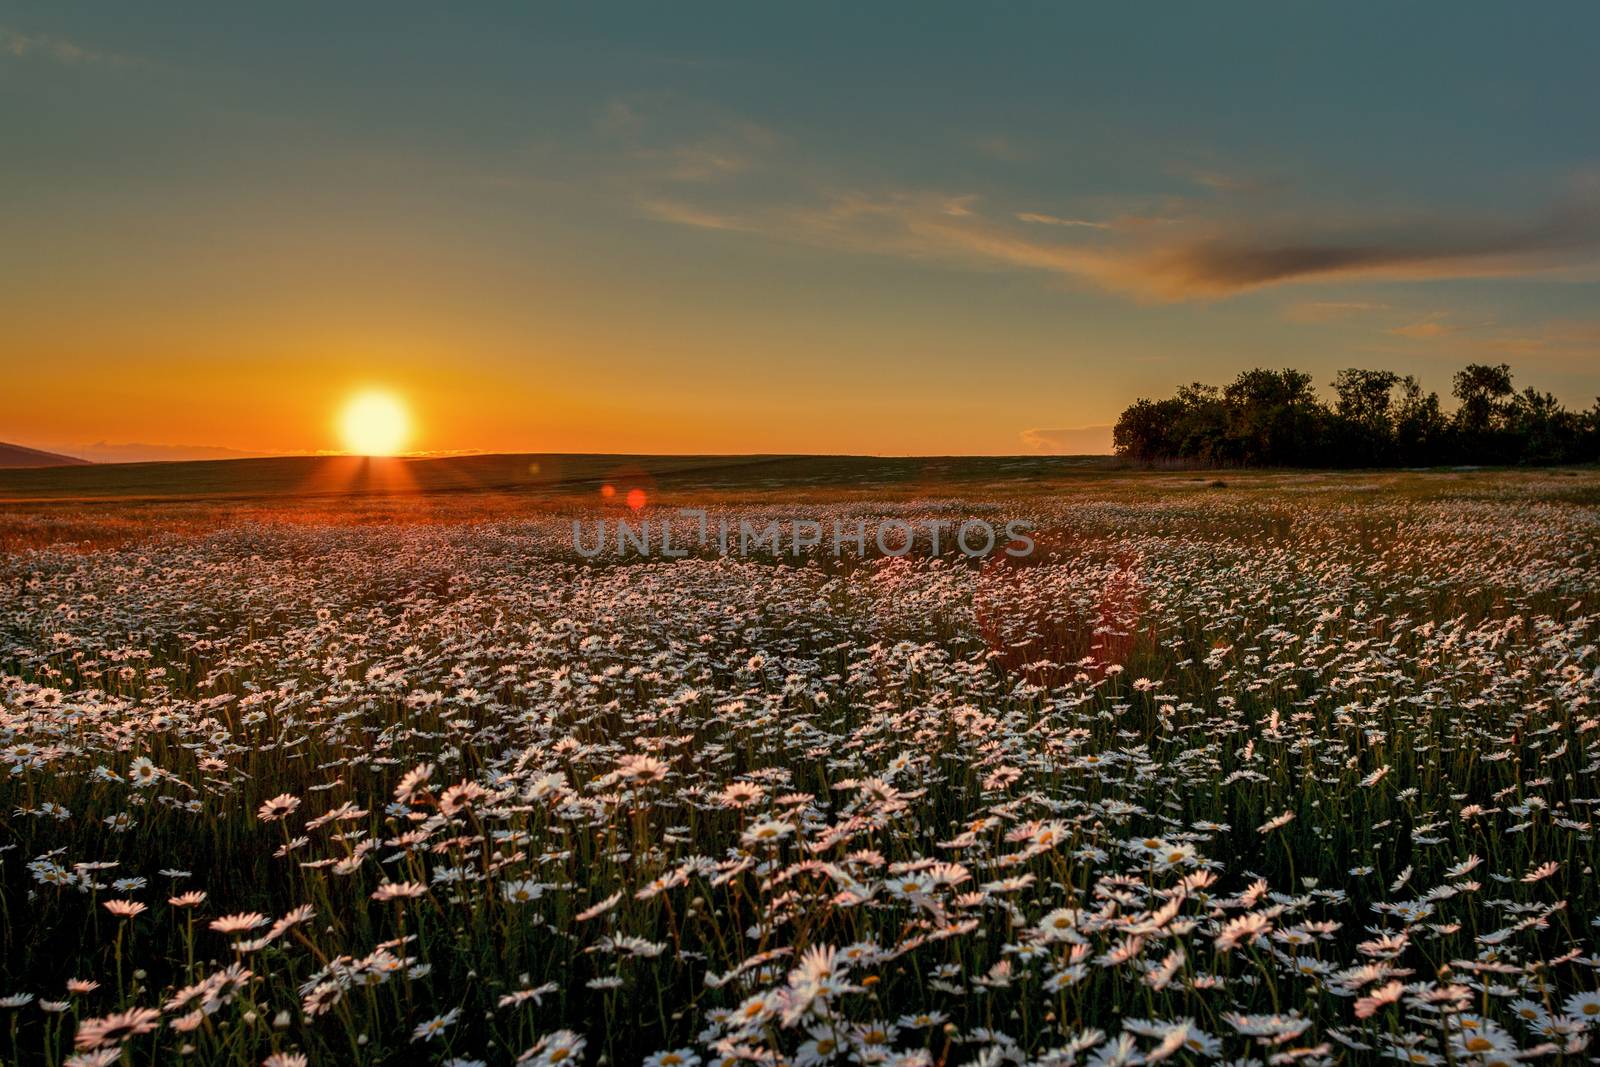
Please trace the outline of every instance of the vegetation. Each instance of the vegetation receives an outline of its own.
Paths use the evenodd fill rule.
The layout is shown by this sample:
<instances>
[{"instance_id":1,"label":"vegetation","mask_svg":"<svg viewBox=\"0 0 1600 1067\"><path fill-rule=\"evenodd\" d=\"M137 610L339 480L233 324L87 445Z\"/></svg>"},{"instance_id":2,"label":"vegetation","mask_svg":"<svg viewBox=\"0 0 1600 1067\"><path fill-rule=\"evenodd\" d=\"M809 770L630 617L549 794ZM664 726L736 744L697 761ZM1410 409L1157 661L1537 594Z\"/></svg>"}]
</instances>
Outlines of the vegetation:
<instances>
[{"instance_id":1,"label":"vegetation","mask_svg":"<svg viewBox=\"0 0 1600 1067\"><path fill-rule=\"evenodd\" d=\"M1579 1063L1600 1020L1596 807L1600 805L1600 602L1596 472L1242 473L1229 479L1087 470L1073 483L911 484L876 501L792 485L771 495L698 501L749 516L889 514L914 523L974 514L1025 516L1039 532L1036 556L975 566L955 557L576 559L568 515L532 512L514 495L437 494L423 511L362 510L352 522L301 506L120 503L125 528L32 505L69 538L0 558L0 1062L28 1064L407 1064L667 1067L1201 1063Z\"/></svg>"},{"instance_id":2,"label":"vegetation","mask_svg":"<svg viewBox=\"0 0 1600 1067\"><path fill-rule=\"evenodd\" d=\"M1600 400L1586 413L1567 410L1551 395L1531 388L1515 391L1509 365L1472 364L1455 374L1453 388L1457 409L1446 415L1436 393L1424 393L1416 378L1379 370L1345 369L1334 380L1335 401L1329 406L1315 393L1311 376L1296 370L1249 369L1224 388L1197 383L1179 388L1174 397L1160 400L1139 399L1122 413L1113 432L1117 454L1144 463L1184 462L1204 466L1383 467L1451 464L1546 465L1600 460Z\"/></svg>"}]
</instances>

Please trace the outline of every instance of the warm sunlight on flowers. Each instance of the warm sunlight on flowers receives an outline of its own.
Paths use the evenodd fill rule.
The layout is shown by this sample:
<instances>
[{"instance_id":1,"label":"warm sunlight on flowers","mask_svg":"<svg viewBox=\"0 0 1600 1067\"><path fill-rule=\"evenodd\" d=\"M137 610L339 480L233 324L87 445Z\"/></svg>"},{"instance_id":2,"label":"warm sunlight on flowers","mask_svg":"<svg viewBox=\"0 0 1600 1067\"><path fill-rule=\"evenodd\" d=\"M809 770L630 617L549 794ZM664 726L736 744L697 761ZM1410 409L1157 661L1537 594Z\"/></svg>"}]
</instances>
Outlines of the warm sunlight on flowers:
<instances>
[{"instance_id":1,"label":"warm sunlight on flowers","mask_svg":"<svg viewBox=\"0 0 1600 1067\"><path fill-rule=\"evenodd\" d=\"M366 1063L899 1065L1271 1064L1576 1062L1600 1030L1595 882L1600 631L1594 475L1248 475L1220 491L1179 473L1054 489L985 487L1001 509L1029 508L1040 530L1040 558L1006 571L940 558L848 554L839 560L575 557L569 518L454 499L418 522L247 521L194 535L0 555L0 587L15 591L0 627L0 898L16 946L0 960L0 1047L9 1062ZM971 505L917 500L891 506L908 522L951 521ZM829 526L861 511L820 494L810 504ZM789 503L753 518L794 523Z\"/></svg>"}]
</instances>

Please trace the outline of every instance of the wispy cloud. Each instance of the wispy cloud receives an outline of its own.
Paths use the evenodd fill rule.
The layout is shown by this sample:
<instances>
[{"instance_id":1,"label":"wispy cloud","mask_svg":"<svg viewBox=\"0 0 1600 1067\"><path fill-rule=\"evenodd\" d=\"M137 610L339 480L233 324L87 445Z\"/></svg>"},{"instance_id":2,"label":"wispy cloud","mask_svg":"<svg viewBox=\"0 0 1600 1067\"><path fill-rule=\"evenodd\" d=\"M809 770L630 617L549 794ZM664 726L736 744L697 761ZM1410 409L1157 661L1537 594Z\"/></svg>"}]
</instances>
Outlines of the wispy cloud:
<instances>
[{"instance_id":1,"label":"wispy cloud","mask_svg":"<svg viewBox=\"0 0 1600 1067\"><path fill-rule=\"evenodd\" d=\"M1220 194L1262 194L1280 191L1291 185L1287 178L1225 172L1216 170L1195 169L1184 172L1188 180L1199 186Z\"/></svg>"},{"instance_id":2,"label":"wispy cloud","mask_svg":"<svg viewBox=\"0 0 1600 1067\"><path fill-rule=\"evenodd\" d=\"M661 147L638 147L640 158L656 161L664 168L664 177L677 182L712 182L740 175L758 166L780 141L776 135L758 124L745 121L723 123L718 129L691 142Z\"/></svg>"},{"instance_id":3,"label":"wispy cloud","mask_svg":"<svg viewBox=\"0 0 1600 1067\"><path fill-rule=\"evenodd\" d=\"M1013 216L1021 222L1039 225L1101 229L1110 229L1111 223L1082 219L1058 217L1050 214L1035 212L1019 212Z\"/></svg>"},{"instance_id":4,"label":"wispy cloud","mask_svg":"<svg viewBox=\"0 0 1600 1067\"><path fill-rule=\"evenodd\" d=\"M1045 211L967 190L853 188L763 126L705 109L685 117L658 101L614 103L602 125L621 139L634 163L632 196L643 215L666 222L866 253L941 262L970 269L1034 271L1152 301L1219 299L1254 289L1314 281L1381 281L1529 275L1593 262L1600 247L1600 180L1592 180L1550 206L1519 219L1368 213L1335 217L1325 205L1306 200L1173 197L1101 202L1112 209L1099 218ZM1187 171L1188 179L1228 192L1287 187L1283 181L1262 181L1217 171ZM1330 318L1355 308L1329 304L1297 314Z\"/></svg>"},{"instance_id":5,"label":"wispy cloud","mask_svg":"<svg viewBox=\"0 0 1600 1067\"><path fill-rule=\"evenodd\" d=\"M94 49L58 36L26 33L0 25L0 58L40 58L71 65L127 65L135 62L131 57Z\"/></svg>"},{"instance_id":6,"label":"wispy cloud","mask_svg":"<svg viewBox=\"0 0 1600 1067\"><path fill-rule=\"evenodd\" d=\"M1443 312L1422 319L1391 328L1388 333L1416 340L1432 339L1451 335L1459 332L1464 328L1444 321Z\"/></svg>"},{"instance_id":7,"label":"wispy cloud","mask_svg":"<svg viewBox=\"0 0 1600 1067\"><path fill-rule=\"evenodd\" d=\"M1022 444L1030 451L1051 454L1076 455L1112 454L1112 428L1109 424L1083 427L1051 429L1034 428L1022 431L1019 436Z\"/></svg>"},{"instance_id":8,"label":"wispy cloud","mask_svg":"<svg viewBox=\"0 0 1600 1067\"><path fill-rule=\"evenodd\" d=\"M638 208L647 216L660 221L704 229L738 231L748 231L753 228L738 217L714 212L673 200L650 198L639 201Z\"/></svg>"},{"instance_id":9,"label":"wispy cloud","mask_svg":"<svg viewBox=\"0 0 1600 1067\"><path fill-rule=\"evenodd\" d=\"M1523 224L1474 219L1421 223L1320 226L1313 222L1273 229L1244 219L1219 224L1194 217L1161 231L1121 222L1092 227L1113 239L1090 242L1042 239L1032 218L1019 230L1017 212L998 218L976 210L977 197L902 193L879 195L851 192L830 194L817 203L763 206L743 213L738 226L712 210L713 228L743 230L780 239L834 245L858 251L944 260L993 269L1006 267L1053 273L1138 296L1162 300L1220 298L1263 287L1316 280L1377 281L1525 275L1572 266L1591 257L1600 245L1600 207L1593 201L1571 201ZM678 210L672 220L698 226L692 211Z\"/></svg>"},{"instance_id":10,"label":"wispy cloud","mask_svg":"<svg viewBox=\"0 0 1600 1067\"><path fill-rule=\"evenodd\" d=\"M645 177L664 182L696 184L724 182L760 168L783 141L779 136L761 124L704 108L691 109L685 116L683 103L669 96L665 98L658 96L611 100L596 122L597 130L621 147Z\"/></svg>"},{"instance_id":11,"label":"wispy cloud","mask_svg":"<svg viewBox=\"0 0 1600 1067\"><path fill-rule=\"evenodd\" d=\"M1353 301L1307 301L1293 304L1285 310L1284 317L1290 321L1308 323L1320 323L1352 318L1389 309L1389 305L1381 302Z\"/></svg>"}]
</instances>

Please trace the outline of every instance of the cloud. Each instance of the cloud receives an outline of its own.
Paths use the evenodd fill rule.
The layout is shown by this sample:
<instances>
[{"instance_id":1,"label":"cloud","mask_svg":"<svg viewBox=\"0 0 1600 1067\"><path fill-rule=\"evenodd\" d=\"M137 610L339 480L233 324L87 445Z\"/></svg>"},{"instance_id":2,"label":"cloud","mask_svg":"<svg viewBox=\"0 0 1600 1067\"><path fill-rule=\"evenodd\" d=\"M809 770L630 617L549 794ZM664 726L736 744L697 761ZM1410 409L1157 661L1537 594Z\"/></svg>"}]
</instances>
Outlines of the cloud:
<instances>
[{"instance_id":1,"label":"cloud","mask_svg":"<svg viewBox=\"0 0 1600 1067\"><path fill-rule=\"evenodd\" d=\"M1418 340L1438 338L1459 332L1462 328L1442 321L1443 315L1434 315L1417 321L1392 328L1389 333Z\"/></svg>"},{"instance_id":2,"label":"cloud","mask_svg":"<svg viewBox=\"0 0 1600 1067\"><path fill-rule=\"evenodd\" d=\"M974 194L944 198L943 213L953 217L970 217L974 215L973 206L980 198Z\"/></svg>"},{"instance_id":3,"label":"cloud","mask_svg":"<svg viewBox=\"0 0 1600 1067\"><path fill-rule=\"evenodd\" d=\"M661 199L646 199L639 202L638 206L646 216L660 221L704 229L736 231L748 231L752 229L750 225L734 216L716 213L677 201Z\"/></svg>"},{"instance_id":4,"label":"cloud","mask_svg":"<svg viewBox=\"0 0 1600 1067\"><path fill-rule=\"evenodd\" d=\"M663 164L665 177L678 182L713 182L737 176L758 166L762 159L778 142L776 136L758 124L741 121L724 123L718 130L692 141L658 148L641 147L637 150L642 158L655 160Z\"/></svg>"},{"instance_id":5,"label":"cloud","mask_svg":"<svg viewBox=\"0 0 1600 1067\"><path fill-rule=\"evenodd\" d=\"M687 182L701 182L714 181L742 173L753 165L750 157L738 151L712 144L695 144L675 147L662 154L667 170L667 176L676 181Z\"/></svg>"},{"instance_id":6,"label":"cloud","mask_svg":"<svg viewBox=\"0 0 1600 1067\"><path fill-rule=\"evenodd\" d=\"M71 454L96 463L123 463L231 459L258 457L270 454L215 446L193 445L169 445L138 443L110 443L102 441L97 443L69 446Z\"/></svg>"},{"instance_id":7,"label":"cloud","mask_svg":"<svg viewBox=\"0 0 1600 1067\"><path fill-rule=\"evenodd\" d=\"M1020 439L1023 445L1031 451L1050 454L1075 455L1096 455L1112 453L1112 427L1108 425L1070 428L1050 429L1028 429L1021 432Z\"/></svg>"},{"instance_id":8,"label":"cloud","mask_svg":"<svg viewBox=\"0 0 1600 1067\"><path fill-rule=\"evenodd\" d=\"M647 179L682 184L705 184L725 182L760 168L783 140L763 125L703 107L690 107L672 94L645 94L637 97L612 99L595 122L596 131L622 148Z\"/></svg>"},{"instance_id":9,"label":"cloud","mask_svg":"<svg viewBox=\"0 0 1600 1067\"><path fill-rule=\"evenodd\" d=\"M1223 295L1272 284L1333 277L1387 280L1413 280L1526 274L1570 265L1577 256L1600 247L1600 202L1591 194L1559 204L1530 221L1519 223L1472 219L1358 226L1322 233L1310 226L1307 233L1221 233L1155 251L1140 264L1141 271L1159 290L1178 295Z\"/></svg>"},{"instance_id":10,"label":"cloud","mask_svg":"<svg viewBox=\"0 0 1600 1067\"><path fill-rule=\"evenodd\" d=\"M1069 227L1078 227L1098 229L1109 229L1111 224L1104 222L1060 217L1044 213L1030 212L1015 213L1015 218L1020 222L1042 225Z\"/></svg>"},{"instance_id":11,"label":"cloud","mask_svg":"<svg viewBox=\"0 0 1600 1067\"><path fill-rule=\"evenodd\" d=\"M1389 305L1376 302L1348 301L1313 301L1296 303L1285 310L1284 317L1290 321L1310 323L1319 323L1354 317L1368 313L1387 310Z\"/></svg>"},{"instance_id":12,"label":"cloud","mask_svg":"<svg viewBox=\"0 0 1600 1067\"><path fill-rule=\"evenodd\" d=\"M43 34L28 34L0 25L0 57L24 58L39 57L70 65L102 64L107 65L123 65L133 62L130 58L85 47L67 39Z\"/></svg>"},{"instance_id":13,"label":"cloud","mask_svg":"<svg viewBox=\"0 0 1600 1067\"><path fill-rule=\"evenodd\" d=\"M970 269L1035 271L1151 301L1213 300L1277 285L1334 280L1356 282L1530 275L1600 261L1600 173L1562 199L1521 219L1363 213L1338 217L1316 202L1227 198L1125 200L1099 219L1025 209L969 189L864 189L845 184L820 160L796 154L786 140L763 126L670 97L613 101L600 127L623 147L631 164L628 192L648 217L683 225L866 253L941 262ZM1206 170L1187 176L1212 188L1239 191L1283 187ZM1293 313L1309 320L1341 314L1336 304Z\"/></svg>"},{"instance_id":14,"label":"cloud","mask_svg":"<svg viewBox=\"0 0 1600 1067\"><path fill-rule=\"evenodd\" d=\"M1192 181L1201 186L1220 192L1254 192L1269 186L1254 178L1242 177L1215 171L1195 171L1189 175Z\"/></svg>"},{"instance_id":15,"label":"cloud","mask_svg":"<svg viewBox=\"0 0 1600 1067\"><path fill-rule=\"evenodd\" d=\"M1293 186L1294 181L1285 176L1242 174L1202 168L1187 168L1174 168L1174 173L1195 185L1223 196L1246 196L1258 198L1283 192Z\"/></svg>"},{"instance_id":16,"label":"cloud","mask_svg":"<svg viewBox=\"0 0 1600 1067\"><path fill-rule=\"evenodd\" d=\"M1069 275L1089 275L1111 269L1108 255L1090 248L1033 240L988 220L974 210L977 196L919 193L872 194L852 192L834 192L813 203L757 206L733 216L674 200L647 199L640 202L645 212L655 218L709 229L736 230L815 246L919 260L946 262L977 269L1023 268Z\"/></svg>"},{"instance_id":17,"label":"cloud","mask_svg":"<svg viewBox=\"0 0 1600 1067\"><path fill-rule=\"evenodd\" d=\"M1591 201L1567 204L1523 225L1473 219L1423 223L1332 227L1303 222L1298 232L1271 229L1248 220L1220 223L1181 218L1169 227L1143 227L1120 220L1097 228L1094 243L1039 237L1035 218L1019 229L1014 214L998 219L978 213L976 195L836 192L810 204L756 206L735 226L721 213L684 204L656 216L690 225L742 230L780 239L992 269L1007 268L1048 272L1150 300L1218 299L1269 286L1321 280L1372 281L1527 275L1571 266L1600 247L1600 212Z\"/></svg>"}]
</instances>

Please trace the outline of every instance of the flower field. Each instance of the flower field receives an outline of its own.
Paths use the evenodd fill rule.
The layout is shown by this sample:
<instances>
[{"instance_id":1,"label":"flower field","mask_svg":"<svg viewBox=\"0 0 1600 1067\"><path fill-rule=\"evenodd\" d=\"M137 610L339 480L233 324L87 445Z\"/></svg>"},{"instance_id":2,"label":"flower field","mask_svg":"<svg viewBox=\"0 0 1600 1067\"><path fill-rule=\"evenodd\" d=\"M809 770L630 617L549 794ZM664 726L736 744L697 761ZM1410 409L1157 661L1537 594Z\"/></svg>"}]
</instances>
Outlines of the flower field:
<instances>
[{"instance_id":1,"label":"flower field","mask_svg":"<svg viewBox=\"0 0 1600 1067\"><path fill-rule=\"evenodd\" d=\"M927 496L872 505L816 493L820 516L1022 516L1039 532L1034 556L976 562L958 556L578 559L569 515L474 512L460 521L289 522L251 513L173 529L154 522L98 544L37 538L0 559L0 1060L33 1064L717 1064L1588 1063L1600 1036L1600 702L1600 478L1587 473L1454 482L1415 474L1210 484L1193 479Z\"/></svg>"}]
</instances>

